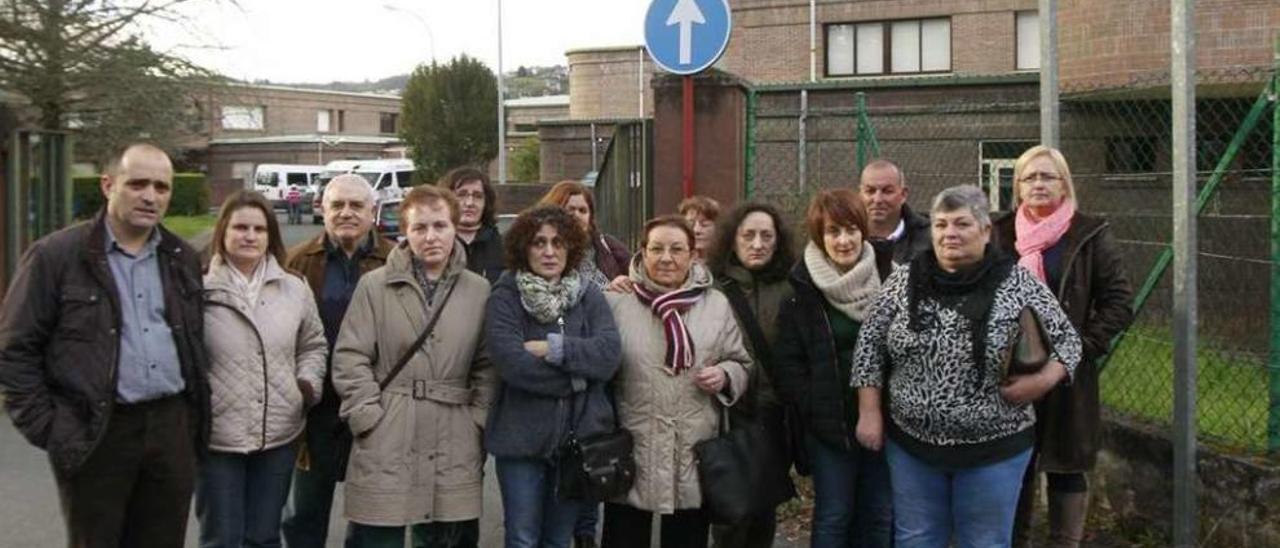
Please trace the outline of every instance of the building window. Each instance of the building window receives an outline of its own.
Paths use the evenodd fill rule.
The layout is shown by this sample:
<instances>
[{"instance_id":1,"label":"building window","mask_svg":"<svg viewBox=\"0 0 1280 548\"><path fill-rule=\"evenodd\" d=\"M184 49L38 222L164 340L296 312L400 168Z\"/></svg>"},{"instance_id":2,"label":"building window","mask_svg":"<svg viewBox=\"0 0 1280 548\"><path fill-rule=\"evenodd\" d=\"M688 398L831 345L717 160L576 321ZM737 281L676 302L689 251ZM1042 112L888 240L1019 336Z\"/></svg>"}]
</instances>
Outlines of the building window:
<instances>
[{"instance_id":1,"label":"building window","mask_svg":"<svg viewBox=\"0 0 1280 548\"><path fill-rule=\"evenodd\" d=\"M265 107L259 106L222 106L221 111L221 125L224 130L265 130Z\"/></svg>"},{"instance_id":2,"label":"building window","mask_svg":"<svg viewBox=\"0 0 1280 548\"><path fill-rule=\"evenodd\" d=\"M398 130L398 113L387 113L385 112L380 114L380 133L385 134L396 134Z\"/></svg>"},{"instance_id":3,"label":"building window","mask_svg":"<svg viewBox=\"0 0 1280 548\"><path fill-rule=\"evenodd\" d=\"M337 110L337 131L340 133L345 132L345 110Z\"/></svg>"},{"instance_id":4,"label":"building window","mask_svg":"<svg viewBox=\"0 0 1280 548\"><path fill-rule=\"evenodd\" d=\"M827 76L839 76L947 72L951 70L951 27L949 18L834 24L826 26Z\"/></svg>"},{"instance_id":5,"label":"building window","mask_svg":"<svg viewBox=\"0 0 1280 548\"><path fill-rule=\"evenodd\" d=\"M1038 11L1022 11L1016 13L1016 44L1016 70L1038 70L1040 66L1040 32Z\"/></svg>"},{"instance_id":6,"label":"building window","mask_svg":"<svg viewBox=\"0 0 1280 548\"><path fill-rule=\"evenodd\" d=\"M331 112L328 110L317 111L317 133L327 133L331 131Z\"/></svg>"}]
</instances>

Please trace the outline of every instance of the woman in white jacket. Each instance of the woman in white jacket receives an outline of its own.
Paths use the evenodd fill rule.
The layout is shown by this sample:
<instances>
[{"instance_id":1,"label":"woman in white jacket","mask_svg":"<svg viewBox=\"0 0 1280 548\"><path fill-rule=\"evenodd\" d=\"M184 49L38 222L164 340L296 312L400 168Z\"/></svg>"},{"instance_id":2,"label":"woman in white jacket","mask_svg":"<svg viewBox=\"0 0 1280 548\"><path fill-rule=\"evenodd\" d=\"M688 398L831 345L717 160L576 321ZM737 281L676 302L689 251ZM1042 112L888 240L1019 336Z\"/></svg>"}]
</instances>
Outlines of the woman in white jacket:
<instances>
[{"instance_id":1,"label":"woman in white jacket","mask_svg":"<svg viewBox=\"0 0 1280 548\"><path fill-rule=\"evenodd\" d=\"M306 413L322 392L327 346L314 298L302 277L284 270L285 250L272 206L258 192L240 191L225 199L213 233L210 264L204 279L204 334L209 360L212 412L212 429L208 456L202 464L197 481L196 511L200 521L200 547L280 546L280 516L288 494L296 452L294 441L304 430Z\"/></svg>"}]
</instances>

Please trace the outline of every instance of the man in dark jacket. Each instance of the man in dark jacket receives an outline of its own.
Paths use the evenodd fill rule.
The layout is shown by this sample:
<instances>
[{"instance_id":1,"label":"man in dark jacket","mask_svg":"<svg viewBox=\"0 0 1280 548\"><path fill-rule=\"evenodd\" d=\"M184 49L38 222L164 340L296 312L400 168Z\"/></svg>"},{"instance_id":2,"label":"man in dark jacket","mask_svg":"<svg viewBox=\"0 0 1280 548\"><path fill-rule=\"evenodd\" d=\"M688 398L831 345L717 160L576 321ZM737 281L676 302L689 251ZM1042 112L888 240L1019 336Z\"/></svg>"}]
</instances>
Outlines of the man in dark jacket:
<instances>
[{"instance_id":1,"label":"man in dark jacket","mask_svg":"<svg viewBox=\"0 0 1280 548\"><path fill-rule=\"evenodd\" d=\"M374 231L374 207L378 195L360 175L338 175L327 185L321 202L325 229L324 233L289 250L287 266L305 277L315 296L331 352L358 279L366 273L383 266L394 245ZM291 548L325 547L334 492L340 470L336 435L340 422L338 414L340 402L332 383L331 364L327 362L323 398L308 414L305 442L294 477L292 497L285 510L282 527L285 544Z\"/></svg>"},{"instance_id":2,"label":"man in dark jacket","mask_svg":"<svg viewBox=\"0 0 1280 548\"><path fill-rule=\"evenodd\" d=\"M878 159L870 163L863 169L860 179L860 193L868 214L868 238L877 254L877 265L882 279L886 278L893 265L906 264L919 253L931 249L929 220L925 217L914 213L906 203L909 193L904 174L898 165L888 159Z\"/></svg>"},{"instance_id":3,"label":"man in dark jacket","mask_svg":"<svg viewBox=\"0 0 1280 548\"><path fill-rule=\"evenodd\" d=\"M440 180L439 185L449 189L456 194L460 209L460 219L457 225L457 238L463 244L467 257L467 269L484 277L493 285L504 269L503 238L496 224L496 194L487 175L474 168L464 167L451 170Z\"/></svg>"},{"instance_id":4,"label":"man in dark jacket","mask_svg":"<svg viewBox=\"0 0 1280 548\"><path fill-rule=\"evenodd\" d=\"M132 145L109 168L100 183L108 205L94 219L65 228L34 243L22 259L0 312L0 388L14 426L34 445L45 450L52 462L70 547L182 546L199 453L207 445L210 410L201 308L202 288L198 256L186 243L159 225L171 198L173 171L169 156L151 145Z\"/></svg>"}]
</instances>

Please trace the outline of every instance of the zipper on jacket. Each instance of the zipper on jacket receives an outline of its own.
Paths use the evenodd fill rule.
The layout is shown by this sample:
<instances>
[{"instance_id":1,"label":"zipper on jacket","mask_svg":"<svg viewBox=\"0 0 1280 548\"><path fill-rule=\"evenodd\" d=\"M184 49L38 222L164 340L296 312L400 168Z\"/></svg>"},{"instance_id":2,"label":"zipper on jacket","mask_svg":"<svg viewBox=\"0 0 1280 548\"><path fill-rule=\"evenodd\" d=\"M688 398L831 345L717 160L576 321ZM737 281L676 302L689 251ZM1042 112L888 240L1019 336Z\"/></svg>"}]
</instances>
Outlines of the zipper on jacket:
<instances>
[{"instance_id":1,"label":"zipper on jacket","mask_svg":"<svg viewBox=\"0 0 1280 548\"><path fill-rule=\"evenodd\" d=\"M830 364L833 368L837 383L840 379L838 363L839 359L839 354L835 342L834 331L830 322L828 312L824 304L819 301L820 310L829 335L828 339L832 356ZM845 449L849 450L853 448L849 442L851 436L846 419L850 415L850 411L847 407L847 401L843 396L841 400L844 416L840 422L844 432L843 441L845 445ZM883 388L887 390L887 382L882 382ZM843 389L852 390L850 386ZM859 322L859 332L861 328L861 322ZM826 298L820 295L820 299Z\"/></svg>"},{"instance_id":2,"label":"zipper on jacket","mask_svg":"<svg viewBox=\"0 0 1280 548\"><path fill-rule=\"evenodd\" d=\"M268 368L267 359L265 353L265 343L255 324L249 315L232 305L214 300L206 300L206 304L224 307L239 315L248 322L259 344L260 354L262 366L263 380L263 389L262 412L260 451L266 449L267 439L267 412L269 404L269 389Z\"/></svg>"}]
</instances>

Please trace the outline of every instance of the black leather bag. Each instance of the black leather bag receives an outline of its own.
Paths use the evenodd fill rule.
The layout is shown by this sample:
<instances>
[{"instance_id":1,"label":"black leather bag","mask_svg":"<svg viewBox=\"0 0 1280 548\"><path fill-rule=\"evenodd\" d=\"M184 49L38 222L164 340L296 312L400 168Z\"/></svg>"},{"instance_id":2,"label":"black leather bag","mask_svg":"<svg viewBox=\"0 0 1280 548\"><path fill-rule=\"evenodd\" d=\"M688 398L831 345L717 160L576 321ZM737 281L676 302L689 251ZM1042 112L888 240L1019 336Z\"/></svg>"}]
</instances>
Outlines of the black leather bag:
<instances>
[{"instance_id":1,"label":"black leather bag","mask_svg":"<svg viewBox=\"0 0 1280 548\"><path fill-rule=\"evenodd\" d=\"M624 496L633 486L636 475L636 464L634 458L634 443L631 433L618 426L616 404L614 408L614 431L578 438L576 430L586 410L585 400L572 426L568 440L560 450L557 464L558 474L557 493L560 499L602 502ZM579 398L575 394L574 401Z\"/></svg>"},{"instance_id":2,"label":"black leather bag","mask_svg":"<svg viewBox=\"0 0 1280 548\"><path fill-rule=\"evenodd\" d=\"M416 353L433 331L435 326L457 285L456 279L449 287L437 312L431 319L421 334L409 347L393 367L387 376L379 382L379 392L384 391L403 369ZM343 482L346 478L346 474L354 441L353 434L345 421L339 421L333 434L336 454L336 481Z\"/></svg>"},{"instance_id":3,"label":"black leather bag","mask_svg":"<svg viewBox=\"0 0 1280 548\"><path fill-rule=\"evenodd\" d=\"M699 483L704 508L712 522L720 524L736 524L774 508L796 495L788 474L785 440L776 439L763 424L754 421L742 422L729 429L728 410L722 410L720 433L717 437L699 442L693 447L698 460Z\"/></svg>"}]
</instances>

